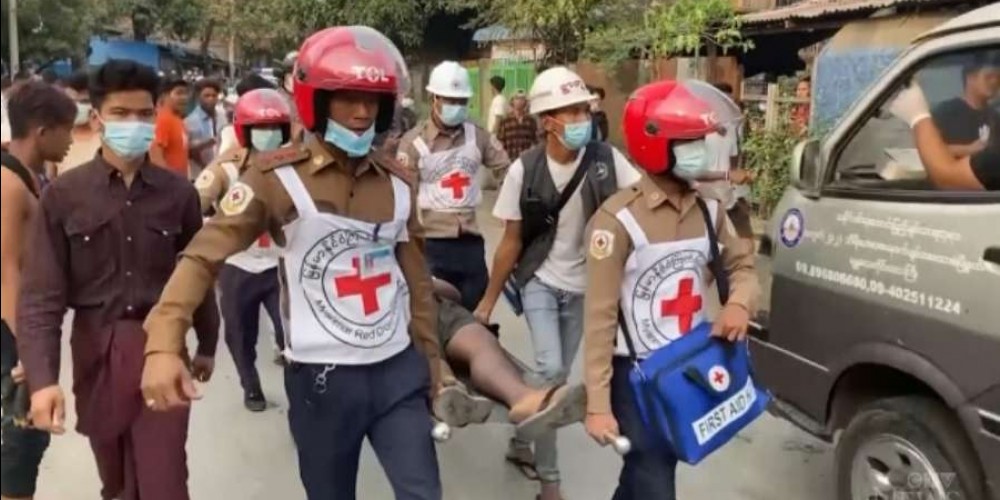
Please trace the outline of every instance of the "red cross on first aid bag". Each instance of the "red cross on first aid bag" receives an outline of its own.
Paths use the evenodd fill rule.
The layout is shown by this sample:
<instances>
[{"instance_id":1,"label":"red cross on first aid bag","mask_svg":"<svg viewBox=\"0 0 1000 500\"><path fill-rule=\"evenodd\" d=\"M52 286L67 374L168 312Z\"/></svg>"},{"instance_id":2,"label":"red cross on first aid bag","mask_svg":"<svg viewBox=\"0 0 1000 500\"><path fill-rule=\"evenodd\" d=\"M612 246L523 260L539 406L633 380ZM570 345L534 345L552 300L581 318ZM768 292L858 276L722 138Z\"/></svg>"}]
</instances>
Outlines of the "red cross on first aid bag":
<instances>
[{"instance_id":1,"label":"red cross on first aid bag","mask_svg":"<svg viewBox=\"0 0 1000 500\"><path fill-rule=\"evenodd\" d=\"M693 243L684 248L662 247L670 254L657 260L640 258L635 261L672 262L672 266L652 265L650 276L658 276L663 279L640 279L647 291L623 302L619 317L622 341L634 366L628 378L647 431L685 463L695 465L726 444L765 412L771 399L770 394L754 378L747 340L734 343L711 337L712 326L704 312L705 304L698 290L697 272L677 255L709 253L689 260L709 265L716 280L722 305L729 299L729 279L722 266L714 219L706 202L699 199L698 204L706 221L708 235L701 248ZM657 252L657 247L643 243L643 237L636 226L624 217L637 252ZM644 321L635 321L636 315L642 315ZM661 317L650 319L654 312Z\"/></svg>"},{"instance_id":2,"label":"red cross on first aid bag","mask_svg":"<svg viewBox=\"0 0 1000 500\"><path fill-rule=\"evenodd\" d=\"M636 364L630 375L630 382L647 428L666 445L670 446L681 461L695 465L726 444L765 412L771 399L771 395L754 380L747 342L732 343L710 337L712 324L703 322L691 332Z\"/></svg>"}]
</instances>

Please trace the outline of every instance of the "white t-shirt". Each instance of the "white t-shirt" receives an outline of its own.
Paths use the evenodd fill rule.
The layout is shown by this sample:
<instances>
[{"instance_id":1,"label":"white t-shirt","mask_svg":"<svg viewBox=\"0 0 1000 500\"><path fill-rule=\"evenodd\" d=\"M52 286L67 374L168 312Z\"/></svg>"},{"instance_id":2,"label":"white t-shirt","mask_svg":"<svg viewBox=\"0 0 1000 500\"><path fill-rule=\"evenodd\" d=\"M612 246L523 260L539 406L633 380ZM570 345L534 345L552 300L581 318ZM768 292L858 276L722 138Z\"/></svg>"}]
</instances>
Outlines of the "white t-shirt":
<instances>
[{"instance_id":1,"label":"white t-shirt","mask_svg":"<svg viewBox=\"0 0 1000 500\"><path fill-rule=\"evenodd\" d=\"M4 95L0 100L0 137L0 142L5 144L11 141L11 135L6 96Z\"/></svg>"},{"instance_id":2,"label":"white t-shirt","mask_svg":"<svg viewBox=\"0 0 1000 500\"><path fill-rule=\"evenodd\" d=\"M493 99L490 107L488 125L488 130L491 134L495 134L500 121L508 112L508 103L506 98L503 94L498 94Z\"/></svg>"},{"instance_id":3,"label":"white t-shirt","mask_svg":"<svg viewBox=\"0 0 1000 500\"><path fill-rule=\"evenodd\" d=\"M536 273L536 277L546 285L573 293L584 293L586 289L586 249L584 240L586 226L589 221L585 219L581 182L580 187L561 212L553 246L548 257ZM499 219L506 221L522 221L520 201L524 177L524 166L519 158L511 165L497 199L493 214ZM617 182L620 189L632 186L643 177L619 150L613 148L614 160ZM568 185L583 157L582 151L571 164L560 164L548 157L548 167L556 188L561 192Z\"/></svg>"},{"instance_id":4,"label":"white t-shirt","mask_svg":"<svg viewBox=\"0 0 1000 500\"><path fill-rule=\"evenodd\" d=\"M739 127L730 127L725 135L714 133L708 135L705 139L708 156L708 162L714 172L729 172L732 168L732 157L740 155L739 136ZM745 186L732 186L728 181L719 181L699 184L698 190L703 196L718 200L728 208L733 208L738 198L746 197L749 193Z\"/></svg>"}]
</instances>

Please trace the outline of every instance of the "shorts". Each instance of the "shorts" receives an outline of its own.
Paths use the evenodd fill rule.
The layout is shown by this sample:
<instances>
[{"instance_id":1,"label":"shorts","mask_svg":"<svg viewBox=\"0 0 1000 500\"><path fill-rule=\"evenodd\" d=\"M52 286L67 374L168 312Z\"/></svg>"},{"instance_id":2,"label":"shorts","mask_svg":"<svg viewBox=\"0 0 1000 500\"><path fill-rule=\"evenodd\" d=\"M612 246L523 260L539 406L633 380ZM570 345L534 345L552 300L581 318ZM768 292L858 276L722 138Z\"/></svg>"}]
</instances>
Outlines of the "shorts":
<instances>
[{"instance_id":1,"label":"shorts","mask_svg":"<svg viewBox=\"0 0 1000 500\"><path fill-rule=\"evenodd\" d=\"M437 330L441 349L444 350L450 342L461 329L469 325L478 323L473 314L459 304L445 299L439 299L438 325Z\"/></svg>"},{"instance_id":2,"label":"shorts","mask_svg":"<svg viewBox=\"0 0 1000 500\"><path fill-rule=\"evenodd\" d=\"M740 198L734 207L727 212L739 237L745 239L754 239L755 237L752 222L752 209L750 204L747 200Z\"/></svg>"},{"instance_id":3,"label":"shorts","mask_svg":"<svg viewBox=\"0 0 1000 500\"><path fill-rule=\"evenodd\" d=\"M19 498L34 496L41 461L45 451L49 445L50 437L48 433L20 427L14 424L15 406L18 386L14 384L11 373L17 362L16 341L4 321L0 335L0 409L3 413L0 417L0 496Z\"/></svg>"}]
</instances>

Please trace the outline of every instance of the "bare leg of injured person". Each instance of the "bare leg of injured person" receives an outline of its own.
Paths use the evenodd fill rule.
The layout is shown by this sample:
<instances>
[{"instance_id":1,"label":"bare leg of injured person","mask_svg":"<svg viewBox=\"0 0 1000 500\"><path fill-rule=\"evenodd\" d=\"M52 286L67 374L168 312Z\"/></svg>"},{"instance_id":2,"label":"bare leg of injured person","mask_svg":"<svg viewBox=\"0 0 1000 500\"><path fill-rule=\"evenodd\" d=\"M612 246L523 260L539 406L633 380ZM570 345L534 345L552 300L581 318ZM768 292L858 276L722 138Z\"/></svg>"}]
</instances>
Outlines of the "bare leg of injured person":
<instances>
[{"instance_id":1,"label":"bare leg of injured person","mask_svg":"<svg viewBox=\"0 0 1000 500\"><path fill-rule=\"evenodd\" d=\"M446 359L451 368L462 373L468 373L471 389L509 408L509 420L519 426L519 434L530 436L581 421L585 415L585 392L581 386L534 389L526 381L522 372L508 356L493 333L485 326L474 321L470 312L447 298L448 294L438 293L442 300L439 327L443 329L441 337ZM489 416L492 404L472 394L455 382L445 390L435 409L438 418L455 427L484 422Z\"/></svg>"}]
</instances>

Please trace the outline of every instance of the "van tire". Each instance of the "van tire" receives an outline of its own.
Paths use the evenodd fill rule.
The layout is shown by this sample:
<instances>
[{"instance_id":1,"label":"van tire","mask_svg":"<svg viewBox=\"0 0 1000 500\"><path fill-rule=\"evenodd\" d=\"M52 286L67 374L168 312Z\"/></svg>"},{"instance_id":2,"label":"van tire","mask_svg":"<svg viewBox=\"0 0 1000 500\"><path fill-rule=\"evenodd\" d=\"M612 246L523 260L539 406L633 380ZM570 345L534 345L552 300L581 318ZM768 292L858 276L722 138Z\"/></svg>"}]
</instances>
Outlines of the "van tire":
<instances>
[{"instance_id":1,"label":"van tire","mask_svg":"<svg viewBox=\"0 0 1000 500\"><path fill-rule=\"evenodd\" d=\"M986 500L984 476L976 454L964 430L952 412L940 402L926 397L911 396L878 400L862 408L853 418L839 440L836 452L838 500L870 500L866 498L852 498L852 474L856 456L863 451L864 446L880 436L889 436L903 440L918 449L938 474L952 473L957 475L957 480L948 488L949 500ZM894 497L890 495L885 498L890 500Z\"/></svg>"}]
</instances>

